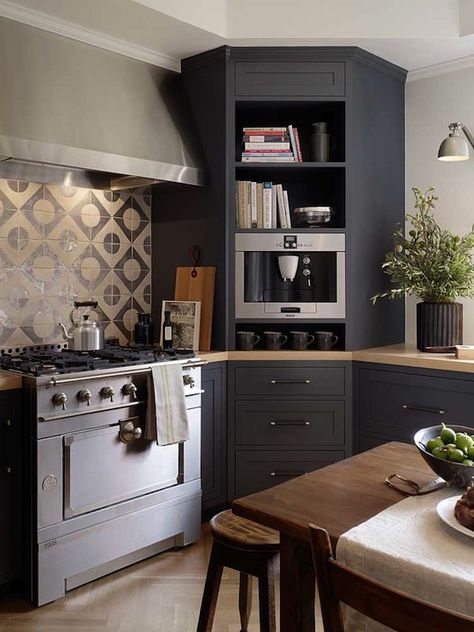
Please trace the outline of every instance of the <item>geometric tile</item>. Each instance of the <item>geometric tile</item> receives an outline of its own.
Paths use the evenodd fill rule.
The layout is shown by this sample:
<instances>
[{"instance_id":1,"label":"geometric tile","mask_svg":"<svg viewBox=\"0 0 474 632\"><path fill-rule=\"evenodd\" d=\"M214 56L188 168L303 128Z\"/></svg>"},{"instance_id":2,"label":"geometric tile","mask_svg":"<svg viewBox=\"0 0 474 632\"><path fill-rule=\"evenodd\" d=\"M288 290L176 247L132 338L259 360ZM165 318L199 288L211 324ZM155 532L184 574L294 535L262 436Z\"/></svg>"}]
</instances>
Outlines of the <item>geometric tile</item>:
<instances>
[{"instance_id":1,"label":"geometric tile","mask_svg":"<svg viewBox=\"0 0 474 632\"><path fill-rule=\"evenodd\" d=\"M46 343L63 343L58 321L68 322L74 300L98 300L100 311L97 315L105 326L106 336L118 337L122 344L131 340L138 312L150 313L151 309L151 191L149 187L125 191L114 192L0 179L0 346L14 347Z\"/></svg>"}]
</instances>

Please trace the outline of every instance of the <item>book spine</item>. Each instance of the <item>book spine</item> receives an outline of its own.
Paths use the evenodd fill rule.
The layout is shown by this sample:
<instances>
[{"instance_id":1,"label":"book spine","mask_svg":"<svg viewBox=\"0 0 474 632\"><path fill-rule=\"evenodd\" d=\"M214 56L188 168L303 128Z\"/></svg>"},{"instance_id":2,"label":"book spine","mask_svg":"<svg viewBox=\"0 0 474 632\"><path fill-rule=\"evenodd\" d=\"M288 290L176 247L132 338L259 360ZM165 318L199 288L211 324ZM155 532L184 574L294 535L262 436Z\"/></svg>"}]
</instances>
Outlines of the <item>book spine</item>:
<instances>
[{"instance_id":1,"label":"book spine","mask_svg":"<svg viewBox=\"0 0 474 632\"><path fill-rule=\"evenodd\" d=\"M278 142L288 142L290 137L286 134L282 135L277 135L264 134L260 135L243 135L243 142L261 143Z\"/></svg>"},{"instance_id":2,"label":"book spine","mask_svg":"<svg viewBox=\"0 0 474 632\"><path fill-rule=\"evenodd\" d=\"M277 228L277 190L276 185L272 185L271 211L272 212L271 227L272 228Z\"/></svg>"},{"instance_id":3,"label":"book spine","mask_svg":"<svg viewBox=\"0 0 474 632\"><path fill-rule=\"evenodd\" d=\"M249 134L247 135L256 134L260 135L271 134L283 134L287 133L287 127L244 127L243 130L244 134Z\"/></svg>"},{"instance_id":4,"label":"book spine","mask_svg":"<svg viewBox=\"0 0 474 632\"><path fill-rule=\"evenodd\" d=\"M263 183L257 183L256 187L257 197L257 228L263 228Z\"/></svg>"},{"instance_id":5,"label":"book spine","mask_svg":"<svg viewBox=\"0 0 474 632\"><path fill-rule=\"evenodd\" d=\"M251 210L250 219L251 219L249 227L252 228L257 228L257 182L251 182Z\"/></svg>"},{"instance_id":6,"label":"book spine","mask_svg":"<svg viewBox=\"0 0 474 632\"><path fill-rule=\"evenodd\" d=\"M290 228L292 227L289 206L289 201L287 189L283 191L284 209L285 213L286 225L285 227Z\"/></svg>"},{"instance_id":7,"label":"book spine","mask_svg":"<svg viewBox=\"0 0 474 632\"><path fill-rule=\"evenodd\" d=\"M240 181L236 181L235 194L235 224L236 228L240 228Z\"/></svg>"},{"instance_id":8,"label":"book spine","mask_svg":"<svg viewBox=\"0 0 474 632\"><path fill-rule=\"evenodd\" d=\"M292 152L288 151L282 151L276 150L271 152L263 151L246 151L242 153L242 157L289 157L289 158L293 157Z\"/></svg>"},{"instance_id":9,"label":"book spine","mask_svg":"<svg viewBox=\"0 0 474 632\"><path fill-rule=\"evenodd\" d=\"M268 229L272 228L272 182L263 182L263 228Z\"/></svg>"},{"instance_id":10,"label":"book spine","mask_svg":"<svg viewBox=\"0 0 474 632\"><path fill-rule=\"evenodd\" d=\"M282 186L283 185L279 184L275 186L277 191L278 211L278 216L281 229L282 228L286 228L286 217L285 212L284 199Z\"/></svg>"},{"instance_id":11,"label":"book spine","mask_svg":"<svg viewBox=\"0 0 474 632\"><path fill-rule=\"evenodd\" d=\"M251 192L252 194L251 187L251 182L247 180L246 185L246 197L245 216L243 226L243 228L251 228L251 211L252 203Z\"/></svg>"},{"instance_id":12,"label":"book spine","mask_svg":"<svg viewBox=\"0 0 474 632\"><path fill-rule=\"evenodd\" d=\"M242 155L242 162L295 162L295 158L291 155L283 157L279 156L261 157L263 156L248 157L250 156Z\"/></svg>"},{"instance_id":13,"label":"book spine","mask_svg":"<svg viewBox=\"0 0 474 632\"><path fill-rule=\"evenodd\" d=\"M291 150L290 143L288 142L262 142L258 143L248 142L244 142L244 150L255 151L259 150L266 151L280 151L284 150L288 151Z\"/></svg>"},{"instance_id":14,"label":"book spine","mask_svg":"<svg viewBox=\"0 0 474 632\"><path fill-rule=\"evenodd\" d=\"M299 135L298 128L294 128L294 134L296 145L297 155L296 153L297 160L298 162L302 162L302 155L300 141Z\"/></svg>"},{"instance_id":15,"label":"book spine","mask_svg":"<svg viewBox=\"0 0 474 632\"><path fill-rule=\"evenodd\" d=\"M292 125L289 125L288 128L290 139L291 147L294 158L295 156L295 162L297 159L297 150L294 131Z\"/></svg>"},{"instance_id":16,"label":"book spine","mask_svg":"<svg viewBox=\"0 0 474 632\"><path fill-rule=\"evenodd\" d=\"M246 224L247 209L248 203L248 185L247 181L239 181L239 218L238 220L239 224L239 228L245 228Z\"/></svg>"}]
</instances>

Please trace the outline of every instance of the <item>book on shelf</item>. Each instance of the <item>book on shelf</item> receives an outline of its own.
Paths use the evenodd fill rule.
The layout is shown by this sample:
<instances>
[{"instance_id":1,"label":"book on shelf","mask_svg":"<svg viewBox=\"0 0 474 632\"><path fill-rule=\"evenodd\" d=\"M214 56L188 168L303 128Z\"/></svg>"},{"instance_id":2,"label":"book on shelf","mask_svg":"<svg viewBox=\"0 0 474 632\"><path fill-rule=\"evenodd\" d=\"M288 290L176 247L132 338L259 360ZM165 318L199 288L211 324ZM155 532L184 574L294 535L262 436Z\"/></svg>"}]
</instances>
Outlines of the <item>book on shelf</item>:
<instances>
[{"instance_id":1,"label":"book on shelf","mask_svg":"<svg viewBox=\"0 0 474 632\"><path fill-rule=\"evenodd\" d=\"M298 128L294 128L294 133L296 148L296 154L297 162L302 162L302 155L300 141Z\"/></svg>"},{"instance_id":2,"label":"book on shelf","mask_svg":"<svg viewBox=\"0 0 474 632\"><path fill-rule=\"evenodd\" d=\"M281 184L274 184L270 182L236 181L236 227L243 229L255 228L260 229L291 228L291 221L288 194Z\"/></svg>"},{"instance_id":3,"label":"book on shelf","mask_svg":"<svg viewBox=\"0 0 474 632\"><path fill-rule=\"evenodd\" d=\"M293 162L302 161L298 157L298 149L296 137L297 128L290 125L286 127L243 127L243 141L242 162Z\"/></svg>"}]
</instances>

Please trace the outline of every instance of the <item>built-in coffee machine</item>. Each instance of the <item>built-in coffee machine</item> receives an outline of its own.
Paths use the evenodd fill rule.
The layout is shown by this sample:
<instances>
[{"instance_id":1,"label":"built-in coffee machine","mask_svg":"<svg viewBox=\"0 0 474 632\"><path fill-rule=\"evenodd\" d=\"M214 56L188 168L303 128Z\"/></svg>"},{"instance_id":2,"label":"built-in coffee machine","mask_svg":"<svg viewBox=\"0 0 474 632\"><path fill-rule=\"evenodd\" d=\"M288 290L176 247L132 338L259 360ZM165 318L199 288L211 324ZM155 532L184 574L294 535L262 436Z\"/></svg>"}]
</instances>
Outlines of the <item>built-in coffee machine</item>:
<instances>
[{"instance_id":1,"label":"built-in coffee machine","mask_svg":"<svg viewBox=\"0 0 474 632\"><path fill-rule=\"evenodd\" d=\"M236 238L236 318L345 318L345 235L332 233L299 233L287 234L237 233Z\"/></svg>"}]
</instances>

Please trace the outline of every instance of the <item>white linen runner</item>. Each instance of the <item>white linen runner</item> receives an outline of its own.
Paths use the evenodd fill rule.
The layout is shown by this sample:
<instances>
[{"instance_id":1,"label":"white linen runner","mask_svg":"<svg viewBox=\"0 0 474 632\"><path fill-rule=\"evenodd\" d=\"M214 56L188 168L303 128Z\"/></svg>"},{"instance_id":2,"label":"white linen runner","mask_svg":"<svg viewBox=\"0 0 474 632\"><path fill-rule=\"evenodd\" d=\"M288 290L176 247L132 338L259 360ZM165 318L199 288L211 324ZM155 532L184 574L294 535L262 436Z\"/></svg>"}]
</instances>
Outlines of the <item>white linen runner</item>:
<instances>
[{"instance_id":1,"label":"white linen runner","mask_svg":"<svg viewBox=\"0 0 474 632\"><path fill-rule=\"evenodd\" d=\"M189 431L181 364L163 364L152 367L147 383L148 397L146 419L145 438L151 441L156 441L158 445L166 445L186 441L189 437Z\"/></svg>"},{"instance_id":2,"label":"white linen runner","mask_svg":"<svg viewBox=\"0 0 474 632\"><path fill-rule=\"evenodd\" d=\"M461 490L450 488L426 495L406 498L340 536L335 555L340 562L357 571L390 587L400 590L418 598L466 615L474 616L474 540L456 531L441 521L436 511L437 504L445 498L461 494ZM344 632L378 632L390 629L363 616L351 609L344 607Z\"/></svg>"}]
</instances>

